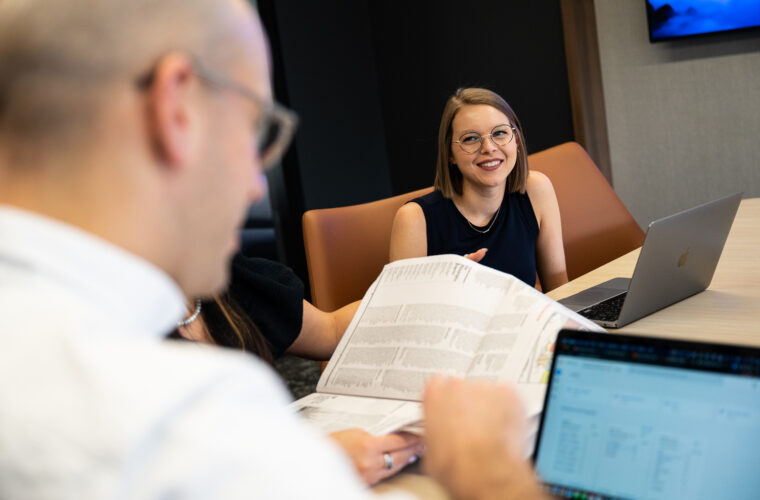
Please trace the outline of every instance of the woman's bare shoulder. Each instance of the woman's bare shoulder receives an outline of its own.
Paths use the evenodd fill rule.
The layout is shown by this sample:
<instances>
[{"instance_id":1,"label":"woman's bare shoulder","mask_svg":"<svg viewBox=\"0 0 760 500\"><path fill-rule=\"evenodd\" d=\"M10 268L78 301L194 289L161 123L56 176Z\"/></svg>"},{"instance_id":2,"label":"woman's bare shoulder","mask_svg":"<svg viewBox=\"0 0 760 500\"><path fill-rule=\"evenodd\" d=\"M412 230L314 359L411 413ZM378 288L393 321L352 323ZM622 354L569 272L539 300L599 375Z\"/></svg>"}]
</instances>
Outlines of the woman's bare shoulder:
<instances>
[{"instance_id":1,"label":"woman's bare shoulder","mask_svg":"<svg viewBox=\"0 0 760 500\"><path fill-rule=\"evenodd\" d=\"M397 210L393 223L390 245L390 260L393 261L403 258L423 256L427 254L426 227L424 212L419 204L411 202L404 205Z\"/></svg>"}]
</instances>

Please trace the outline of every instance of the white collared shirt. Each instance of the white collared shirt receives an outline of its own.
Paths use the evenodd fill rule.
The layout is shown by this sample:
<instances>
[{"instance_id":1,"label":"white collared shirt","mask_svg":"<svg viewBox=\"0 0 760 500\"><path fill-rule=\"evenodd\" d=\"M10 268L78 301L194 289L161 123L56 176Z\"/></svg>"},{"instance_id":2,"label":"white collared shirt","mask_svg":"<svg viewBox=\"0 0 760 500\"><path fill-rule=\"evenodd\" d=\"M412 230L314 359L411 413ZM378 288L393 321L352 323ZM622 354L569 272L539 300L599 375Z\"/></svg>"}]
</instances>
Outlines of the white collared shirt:
<instances>
[{"instance_id":1,"label":"white collared shirt","mask_svg":"<svg viewBox=\"0 0 760 500\"><path fill-rule=\"evenodd\" d=\"M262 363L249 356L211 347L163 340L185 312L183 296L174 282L163 272L144 261L104 241L63 223L0 205L0 499L99 499L188 498L221 499L254 498L360 498L367 494L346 458L325 439L304 425L284 407L289 401L278 378Z\"/></svg>"}]
</instances>

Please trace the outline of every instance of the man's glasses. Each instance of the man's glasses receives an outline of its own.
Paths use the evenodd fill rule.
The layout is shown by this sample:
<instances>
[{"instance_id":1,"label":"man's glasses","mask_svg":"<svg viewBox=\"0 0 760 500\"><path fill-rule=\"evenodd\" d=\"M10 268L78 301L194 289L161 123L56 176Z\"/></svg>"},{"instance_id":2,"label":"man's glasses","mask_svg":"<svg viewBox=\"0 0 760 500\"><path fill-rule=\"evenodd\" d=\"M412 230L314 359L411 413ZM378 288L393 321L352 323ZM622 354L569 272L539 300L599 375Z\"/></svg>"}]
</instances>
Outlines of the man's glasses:
<instances>
[{"instance_id":1,"label":"man's glasses","mask_svg":"<svg viewBox=\"0 0 760 500\"><path fill-rule=\"evenodd\" d=\"M490 137L493 143L497 145L503 146L509 143L513 140L515 133L515 128L510 125L498 125L491 130L491 133L482 136L474 132L469 132L462 135L458 140L453 142L458 144L463 151L469 154L476 153L481 147L486 138Z\"/></svg>"},{"instance_id":2,"label":"man's glasses","mask_svg":"<svg viewBox=\"0 0 760 500\"><path fill-rule=\"evenodd\" d=\"M260 110L255 126L258 143L258 150L262 168L265 170L277 164L289 145L297 126L298 120L296 113L273 101L262 99L249 89L209 69L195 60L194 65L196 75L211 86L231 91L252 101Z\"/></svg>"},{"instance_id":3,"label":"man's glasses","mask_svg":"<svg viewBox=\"0 0 760 500\"><path fill-rule=\"evenodd\" d=\"M259 111L255 124L258 152L263 171L269 169L277 164L289 145L297 127L298 119L296 113L273 101L263 99L246 87L225 77L207 67L195 59L193 62L194 72L203 82L210 86L225 90L231 91L253 102ZM148 88L152 83L155 74L151 71L137 81L139 88Z\"/></svg>"}]
</instances>

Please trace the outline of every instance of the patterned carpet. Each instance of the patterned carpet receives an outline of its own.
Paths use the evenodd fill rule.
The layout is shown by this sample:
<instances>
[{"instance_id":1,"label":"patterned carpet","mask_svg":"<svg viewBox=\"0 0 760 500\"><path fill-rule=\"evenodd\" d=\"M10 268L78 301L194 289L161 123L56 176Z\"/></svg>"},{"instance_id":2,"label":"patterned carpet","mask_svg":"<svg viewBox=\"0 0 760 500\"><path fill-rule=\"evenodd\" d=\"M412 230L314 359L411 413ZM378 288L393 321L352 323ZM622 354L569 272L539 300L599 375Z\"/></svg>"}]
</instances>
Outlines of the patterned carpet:
<instances>
[{"instance_id":1,"label":"patterned carpet","mask_svg":"<svg viewBox=\"0 0 760 500\"><path fill-rule=\"evenodd\" d=\"M276 361L276 368L286 383L292 395L294 400L315 392L317 383L320 375L319 362L308 360L293 356L285 356Z\"/></svg>"}]
</instances>

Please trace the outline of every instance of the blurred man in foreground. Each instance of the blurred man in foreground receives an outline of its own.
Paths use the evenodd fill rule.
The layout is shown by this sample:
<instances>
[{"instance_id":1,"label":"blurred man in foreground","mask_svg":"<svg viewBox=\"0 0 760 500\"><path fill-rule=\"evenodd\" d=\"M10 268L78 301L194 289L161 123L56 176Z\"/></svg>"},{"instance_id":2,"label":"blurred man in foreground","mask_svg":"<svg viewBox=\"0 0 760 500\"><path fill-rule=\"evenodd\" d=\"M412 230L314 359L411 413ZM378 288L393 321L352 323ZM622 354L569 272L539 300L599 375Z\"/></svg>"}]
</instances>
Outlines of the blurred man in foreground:
<instances>
[{"instance_id":1,"label":"blurred man in foreground","mask_svg":"<svg viewBox=\"0 0 760 500\"><path fill-rule=\"evenodd\" d=\"M227 261L238 246L238 229L248 204L262 196L262 168L274 163L288 141L293 117L271 101L266 41L258 20L244 0L70 0L63 2L0 0L0 341L0 498L358 498L367 495L344 456L286 411L287 398L278 380L264 365L249 357L194 345L169 344L162 339L185 314L184 296L209 296L226 287ZM456 498L525 498L538 495L534 478L520 455L522 417L510 388L438 379L426 391L428 470Z\"/></svg>"}]
</instances>

